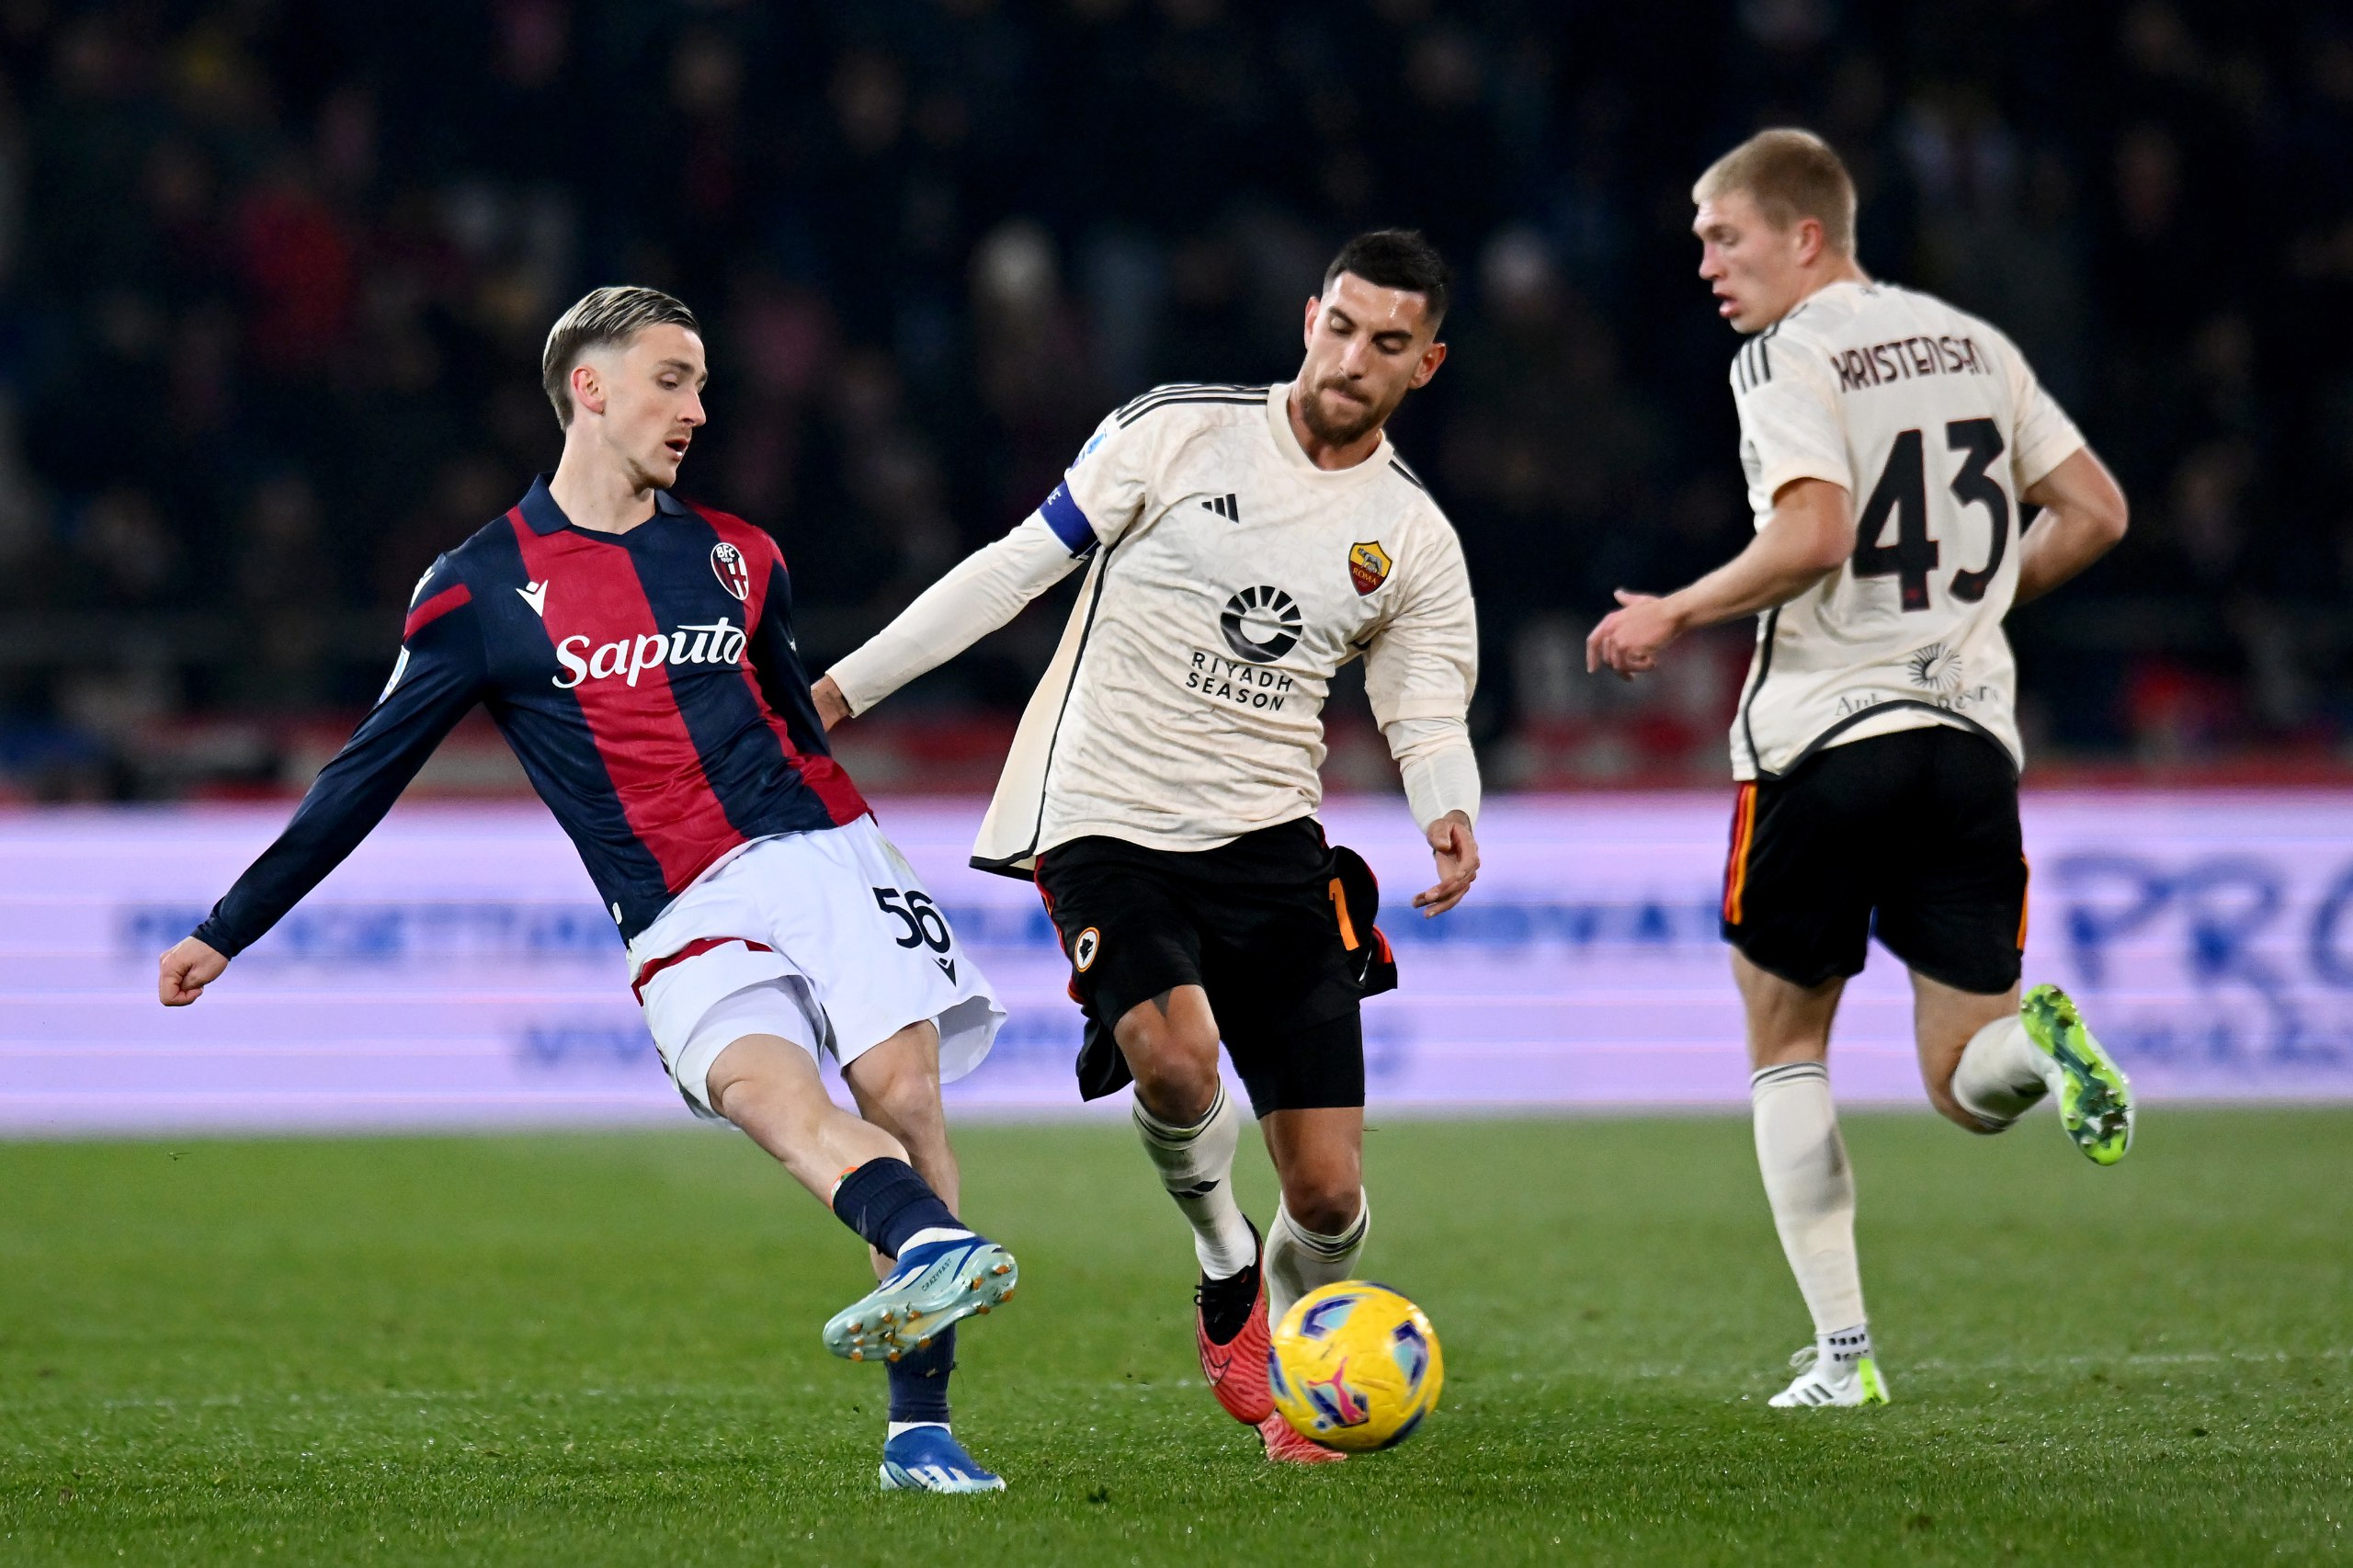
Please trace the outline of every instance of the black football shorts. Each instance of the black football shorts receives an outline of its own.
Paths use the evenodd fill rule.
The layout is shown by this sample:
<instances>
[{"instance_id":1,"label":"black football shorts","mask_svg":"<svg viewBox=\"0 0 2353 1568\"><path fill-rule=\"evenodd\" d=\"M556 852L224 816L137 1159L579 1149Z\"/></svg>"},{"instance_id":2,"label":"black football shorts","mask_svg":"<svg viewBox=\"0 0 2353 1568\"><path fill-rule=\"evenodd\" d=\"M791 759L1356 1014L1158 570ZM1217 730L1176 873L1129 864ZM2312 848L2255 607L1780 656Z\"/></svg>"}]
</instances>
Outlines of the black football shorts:
<instances>
[{"instance_id":1,"label":"black football shorts","mask_svg":"<svg viewBox=\"0 0 2353 1568\"><path fill-rule=\"evenodd\" d=\"M1256 1111L1361 1106L1365 1098L1359 999L1394 985L1394 964L1376 927L1377 891L1360 858L1326 844L1320 824L1308 817L1251 833L1220 847L1196 852L1160 851L1103 835L1059 845L1040 857L1036 879L1072 967L1071 992L1086 1016L1086 1041L1077 1064L1082 1095L1091 1099L1114 1092L1131 1080L1112 1028L1131 1008L1180 984L1203 986L1229 1054Z\"/></svg>"},{"instance_id":2,"label":"black football shorts","mask_svg":"<svg viewBox=\"0 0 2353 1568\"><path fill-rule=\"evenodd\" d=\"M1804 988L1862 971L1870 936L1918 974L1966 993L1998 995L2018 983L2026 929L2028 874L2020 833L2016 770L2006 751L1986 737L1941 724L1826 747L1782 777L1739 786L1722 905L1723 937L1758 967Z\"/></svg>"}]
</instances>

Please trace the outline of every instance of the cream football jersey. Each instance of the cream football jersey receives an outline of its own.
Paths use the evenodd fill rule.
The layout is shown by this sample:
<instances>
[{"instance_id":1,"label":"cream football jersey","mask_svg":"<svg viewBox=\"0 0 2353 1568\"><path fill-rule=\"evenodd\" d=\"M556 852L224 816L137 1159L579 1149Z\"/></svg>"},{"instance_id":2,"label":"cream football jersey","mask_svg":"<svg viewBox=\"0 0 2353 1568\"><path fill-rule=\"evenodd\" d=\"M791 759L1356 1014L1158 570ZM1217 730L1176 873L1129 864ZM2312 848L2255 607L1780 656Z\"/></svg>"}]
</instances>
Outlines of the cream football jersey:
<instances>
[{"instance_id":1,"label":"cream football jersey","mask_svg":"<svg viewBox=\"0 0 2353 1568\"><path fill-rule=\"evenodd\" d=\"M1373 456L1344 471L1320 470L1305 455L1288 423L1286 383L1269 387L1176 385L1149 392L1106 418L1039 514L1073 552L1093 556L1057 653L1028 708L974 852L975 865L1026 869L1038 853L1084 835L1106 835L1160 850L1199 851L1311 813L1319 806L1324 703L1336 671L1360 655L1377 720L1463 719L1476 681L1475 610L1459 542L1446 517L1384 437Z\"/></svg>"},{"instance_id":2,"label":"cream football jersey","mask_svg":"<svg viewBox=\"0 0 2353 1568\"><path fill-rule=\"evenodd\" d=\"M1734 775L1742 780L1784 774L1821 747L1919 726L1949 724L1987 735L2024 764L2015 714L2015 666L2001 624L2016 593L2021 494L2086 443L2075 426L2038 382L2017 347L1988 324L1925 294L1881 283L1843 282L1824 289L1741 348L1731 371L1749 502L1760 530L1770 518L1774 494L1795 479L1814 478L1843 485L1853 498L1859 543L1850 561L1802 595L1760 617L1756 647L1731 735Z\"/></svg>"}]
</instances>

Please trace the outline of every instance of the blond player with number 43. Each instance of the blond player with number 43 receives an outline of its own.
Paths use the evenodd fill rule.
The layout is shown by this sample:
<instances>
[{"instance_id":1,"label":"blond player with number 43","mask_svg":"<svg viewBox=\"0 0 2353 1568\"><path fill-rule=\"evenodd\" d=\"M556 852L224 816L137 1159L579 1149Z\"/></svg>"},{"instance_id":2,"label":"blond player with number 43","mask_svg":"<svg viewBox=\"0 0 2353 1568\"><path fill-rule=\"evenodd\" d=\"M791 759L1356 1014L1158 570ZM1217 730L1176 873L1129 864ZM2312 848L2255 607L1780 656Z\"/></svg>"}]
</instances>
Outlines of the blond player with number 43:
<instances>
[{"instance_id":1,"label":"blond player with number 43","mask_svg":"<svg viewBox=\"0 0 2353 1568\"><path fill-rule=\"evenodd\" d=\"M1588 666L1639 676L1685 631L1756 614L1758 642L1731 738L1737 792L1722 917L1746 1015L1756 1153L1776 1224L1817 1333L1775 1406L1857 1405L1888 1399L1866 1322L1853 1230L1855 1191L1826 1078L1827 1038L1845 983L1862 969L1872 934L1911 971L1922 1078L1938 1110L1971 1131L1999 1132L2048 1094L2076 1146L2103 1166L2125 1154L2134 1126L2131 1085L2055 985L2019 994L2028 878L2018 819L2015 668L2001 624L2012 605L2049 593L2116 545L2127 528L2125 497L2077 430L1997 329L1932 297L1870 278L1854 256L1855 188L1835 152L1810 132L1764 131L1715 163L1694 187L1701 265L1726 323L1748 336L1730 372L1756 539L1727 565L1663 598L1626 592L1588 640Z\"/></svg>"}]
</instances>

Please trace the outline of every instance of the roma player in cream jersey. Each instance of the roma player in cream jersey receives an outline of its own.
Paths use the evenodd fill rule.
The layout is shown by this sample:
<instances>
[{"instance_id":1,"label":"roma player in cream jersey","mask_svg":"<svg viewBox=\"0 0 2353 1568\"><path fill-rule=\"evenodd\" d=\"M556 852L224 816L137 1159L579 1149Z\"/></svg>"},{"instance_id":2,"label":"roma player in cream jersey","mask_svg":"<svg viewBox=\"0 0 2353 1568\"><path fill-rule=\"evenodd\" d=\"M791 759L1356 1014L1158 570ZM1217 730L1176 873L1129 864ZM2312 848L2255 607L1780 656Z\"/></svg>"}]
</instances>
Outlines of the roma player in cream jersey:
<instances>
[{"instance_id":1,"label":"roma player in cream jersey","mask_svg":"<svg viewBox=\"0 0 2353 1568\"><path fill-rule=\"evenodd\" d=\"M865 710L1011 618L1027 600L1084 563L1087 576L1063 642L1024 718L975 850L975 865L1036 880L1061 934L1087 1023L1080 1086L1090 1098L1135 1081L1134 1119L1164 1184L1193 1226L1201 1276L1195 1328L1204 1372L1222 1406L1259 1430L1270 1458L1306 1462L1339 1457L1298 1437L1273 1410L1267 1373L1268 1320L1314 1287L1351 1277L1370 1223L1360 1184L1364 1074L1359 999L1394 983L1369 872L1318 825L1323 701L1337 668L1361 655L1368 691L1435 858L1439 881L1413 901L1427 915L1453 907L1476 874L1479 779L1464 722L1477 665L1473 607L1459 543L1442 514L1382 433L1390 414L1442 363L1447 268L1418 234L1390 231L1360 236L1342 250L1304 313L1305 360L1293 381L1267 386L1191 384L1159 388L1114 411L1031 518L955 569L815 686L827 722ZM1220 1081L1221 1038L1245 1081L1282 1187L1263 1249L1230 1187L1241 1119Z\"/></svg>"},{"instance_id":2,"label":"roma player in cream jersey","mask_svg":"<svg viewBox=\"0 0 2353 1568\"><path fill-rule=\"evenodd\" d=\"M1776 1405L1853 1405L1888 1398L1867 1328L1853 1231L1854 1190L1825 1071L1829 1030L1846 979L1861 971L1871 934L1910 968L1922 1077L1938 1110L1972 1131L1998 1132L2049 1094L2071 1139L2097 1164L2112 1165L2130 1146L2134 1109L2129 1085L2055 985L2019 994L2028 875L2018 824L2015 669L2001 623L2012 605L2051 591L2114 547L2127 526L2123 494L2011 343L1990 324L1927 295L1871 280L1854 260L1854 187L1833 150L1809 132L1765 131L1713 165L1694 188L1702 267L1727 323L1749 336L1730 372L1757 539L1725 567L1664 598L1628 593L1591 635L1587 664L1635 676L1685 630L1758 614L1758 642L1731 738L1737 792L1722 919L1746 1013L1756 1149L1775 1221L1817 1333Z\"/></svg>"}]
</instances>

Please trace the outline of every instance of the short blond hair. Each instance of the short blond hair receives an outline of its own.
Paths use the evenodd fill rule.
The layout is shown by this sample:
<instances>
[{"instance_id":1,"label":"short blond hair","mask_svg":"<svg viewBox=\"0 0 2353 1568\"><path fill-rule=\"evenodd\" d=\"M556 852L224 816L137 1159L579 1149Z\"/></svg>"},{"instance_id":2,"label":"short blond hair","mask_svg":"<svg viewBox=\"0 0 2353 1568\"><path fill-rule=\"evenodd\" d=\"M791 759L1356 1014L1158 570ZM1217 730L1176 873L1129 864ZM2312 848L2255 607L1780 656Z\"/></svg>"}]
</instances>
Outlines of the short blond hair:
<instances>
[{"instance_id":1,"label":"short blond hair","mask_svg":"<svg viewBox=\"0 0 2353 1568\"><path fill-rule=\"evenodd\" d=\"M1701 176L1691 192L1695 203L1703 203L1734 191L1747 192L1768 222L1785 232L1804 218L1813 218L1822 225L1825 245L1843 255L1853 255L1858 201L1854 184L1843 162L1826 142L1809 131L1778 127L1761 131L1718 159Z\"/></svg>"},{"instance_id":2,"label":"short blond hair","mask_svg":"<svg viewBox=\"0 0 2353 1568\"><path fill-rule=\"evenodd\" d=\"M593 290L568 309L552 326L543 349L542 385L563 427L570 427L574 410L570 391L570 374L585 354L609 345L625 344L641 331L660 324L676 324L699 334L699 324L690 310L670 295L643 286L608 286Z\"/></svg>"}]
</instances>

